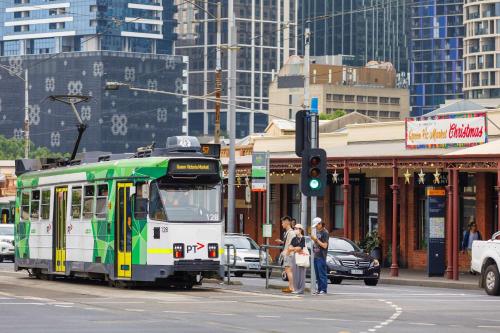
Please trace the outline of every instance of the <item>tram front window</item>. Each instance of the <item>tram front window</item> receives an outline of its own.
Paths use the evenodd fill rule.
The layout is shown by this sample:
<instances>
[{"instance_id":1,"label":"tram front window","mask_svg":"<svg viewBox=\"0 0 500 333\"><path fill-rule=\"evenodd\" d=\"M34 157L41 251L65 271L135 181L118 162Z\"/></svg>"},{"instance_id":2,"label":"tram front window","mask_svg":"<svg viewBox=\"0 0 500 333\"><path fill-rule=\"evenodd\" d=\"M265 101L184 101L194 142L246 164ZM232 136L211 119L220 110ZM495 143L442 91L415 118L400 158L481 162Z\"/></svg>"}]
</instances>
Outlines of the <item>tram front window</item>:
<instances>
[{"instance_id":1,"label":"tram front window","mask_svg":"<svg viewBox=\"0 0 500 333\"><path fill-rule=\"evenodd\" d=\"M175 222L208 222L221 220L221 186L218 184L200 184L183 186L166 184L152 184L151 206L156 212L152 212L154 216L161 217L157 219ZM163 212L157 212L160 208Z\"/></svg>"}]
</instances>

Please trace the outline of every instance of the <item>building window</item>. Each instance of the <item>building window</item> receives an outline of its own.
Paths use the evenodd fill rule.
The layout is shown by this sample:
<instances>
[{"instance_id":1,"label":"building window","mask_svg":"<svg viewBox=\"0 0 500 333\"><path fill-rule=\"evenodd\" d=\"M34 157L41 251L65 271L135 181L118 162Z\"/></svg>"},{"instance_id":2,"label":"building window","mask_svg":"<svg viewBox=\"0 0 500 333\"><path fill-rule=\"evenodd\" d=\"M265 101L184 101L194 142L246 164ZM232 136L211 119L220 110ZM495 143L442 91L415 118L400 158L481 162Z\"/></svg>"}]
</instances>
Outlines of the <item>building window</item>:
<instances>
[{"instance_id":1,"label":"building window","mask_svg":"<svg viewBox=\"0 0 500 333\"><path fill-rule=\"evenodd\" d=\"M365 96L357 96L356 99L358 103L366 103L367 99L367 97Z\"/></svg>"},{"instance_id":2,"label":"building window","mask_svg":"<svg viewBox=\"0 0 500 333\"><path fill-rule=\"evenodd\" d=\"M460 214L460 234L459 236L462 240L464 231L468 230L468 224L473 221L475 221L476 211L476 189L475 174L469 173L462 173L459 180L460 190L460 205L461 209Z\"/></svg>"},{"instance_id":3,"label":"building window","mask_svg":"<svg viewBox=\"0 0 500 333\"><path fill-rule=\"evenodd\" d=\"M368 110L367 113L368 116L373 117L378 117L378 111L374 110Z\"/></svg>"},{"instance_id":4,"label":"building window","mask_svg":"<svg viewBox=\"0 0 500 333\"><path fill-rule=\"evenodd\" d=\"M400 98L390 98L390 104L395 105L400 105Z\"/></svg>"},{"instance_id":5,"label":"building window","mask_svg":"<svg viewBox=\"0 0 500 333\"><path fill-rule=\"evenodd\" d=\"M366 178L365 185L366 196L365 199L366 223L368 226L368 230L369 232L373 231L378 230L378 178Z\"/></svg>"},{"instance_id":6,"label":"building window","mask_svg":"<svg viewBox=\"0 0 500 333\"><path fill-rule=\"evenodd\" d=\"M389 112L387 111L380 111L379 113L379 117L382 118L389 118Z\"/></svg>"},{"instance_id":7,"label":"building window","mask_svg":"<svg viewBox=\"0 0 500 333\"><path fill-rule=\"evenodd\" d=\"M378 102L378 97L374 96L368 96L368 103L377 104Z\"/></svg>"},{"instance_id":8,"label":"building window","mask_svg":"<svg viewBox=\"0 0 500 333\"><path fill-rule=\"evenodd\" d=\"M387 97L380 97L380 104L389 104L389 98Z\"/></svg>"},{"instance_id":9,"label":"building window","mask_svg":"<svg viewBox=\"0 0 500 333\"><path fill-rule=\"evenodd\" d=\"M29 25L21 25L17 26L14 26L14 32L24 32L29 31Z\"/></svg>"},{"instance_id":10,"label":"building window","mask_svg":"<svg viewBox=\"0 0 500 333\"><path fill-rule=\"evenodd\" d=\"M291 217L296 219L297 223L302 223L300 222L301 216L301 193L299 185L294 184L292 185L288 185L288 190L289 206L287 207Z\"/></svg>"},{"instance_id":11,"label":"building window","mask_svg":"<svg viewBox=\"0 0 500 333\"><path fill-rule=\"evenodd\" d=\"M49 23L49 29L64 29L65 27L65 23L63 22L58 22L56 23Z\"/></svg>"},{"instance_id":12,"label":"building window","mask_svg":"<svg viewBox=\"0 0 500 333\"><path fill-rule=\"evenodd\" d=\"M344 96L339 94L333 94L333 99L331 100L338 102L342 102L344 100Z\"/></svg>"},{"instance_id":13,"label":"building window","mask_svg":"<svg viewBox=\"0 0 500 333\"><path fill-rule=\"evenodd\" d=\"M400 112L389 112L390 116L390 118L399 119L400 117Z\"/></svg>"},{"instance_id":14,"label":"building window","mask_svg":"<svg viewBox=\"0 0 500 333\"><path fill-rule=\"evenodd\" d=\"M333 101L333 94L327 94L326 97L327 101Z\"/></svg>"},{"instance_id":15,"label":"building window","mask_svg":"<svg viewBox=\"0 0 500 333\"><path fill-rule=\"evenodd\" d=\"M289 116L288 114L289 119L292 119L293 114L292 109L287 110L289 111Z\"/></svg>"},{"instance_id":16,"label":"building window","mask_svg":"<svg viewBox=\"0 0 500 333\"><path fill-rule=\"evenodd\" d=\"M336 184L331 187L333 192L332 194L333 202L333 216L334 220L332 224L334 230L343 229L344 227L344 212L343 207L344 193L343 188L341 184Z\"/></svg>"},{"instance_id":17,"label":"building window","mask_svg":"<svg viewBox=\"0 0 500 333\"><path fill-rule=\"evenodd\" d=\"M30 12L28 11L22 11L20 12L14 12L14 18L25 18L30 16Z\"/></svg>"},{"instance_id":18,"label":"building window","mask_svg":"<svg viewBox=\"0 0 500 333\"><path fill-rule=\"evenodd\" d=\"M355 96L353 95L345 95L344 100L346 102L354 102L355 98Z\"/></svg>"}]
</instances>

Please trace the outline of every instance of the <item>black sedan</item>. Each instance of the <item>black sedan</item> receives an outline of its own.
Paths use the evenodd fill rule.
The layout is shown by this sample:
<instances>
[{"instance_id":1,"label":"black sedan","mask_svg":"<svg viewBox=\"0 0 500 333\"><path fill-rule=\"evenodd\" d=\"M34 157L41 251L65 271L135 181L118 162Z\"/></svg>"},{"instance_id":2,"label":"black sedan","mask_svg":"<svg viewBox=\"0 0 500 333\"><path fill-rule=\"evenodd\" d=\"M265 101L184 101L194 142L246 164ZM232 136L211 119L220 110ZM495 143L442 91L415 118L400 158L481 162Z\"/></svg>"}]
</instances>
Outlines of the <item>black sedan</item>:
<instances>
[{"instance_id":1,"label":"black sedan","mask_svg":"<svg viewBox=\"0 0 500 333\"><path fill-rule=\"evenodd\" d=\"M377 285L380 275L380 262L364 252L353 242L348 239L335 237L330 237L327 260L328 272L328 276L332 284L340 284L343 279L347 279L364 280L365 285L373 286Z\"/></svg>"}]
</instances>

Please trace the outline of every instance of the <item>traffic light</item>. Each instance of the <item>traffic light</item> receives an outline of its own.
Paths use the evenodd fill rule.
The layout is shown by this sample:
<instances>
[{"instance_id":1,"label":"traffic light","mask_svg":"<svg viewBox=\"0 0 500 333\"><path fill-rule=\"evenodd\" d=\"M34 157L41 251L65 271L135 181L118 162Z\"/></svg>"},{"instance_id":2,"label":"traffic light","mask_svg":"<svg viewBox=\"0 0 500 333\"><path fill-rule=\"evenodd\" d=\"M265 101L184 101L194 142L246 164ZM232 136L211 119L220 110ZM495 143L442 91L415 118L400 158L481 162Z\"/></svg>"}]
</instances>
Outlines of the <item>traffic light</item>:
<instances>
[{"instance_id":1,"label":"traffic light","mask_svg":"<svg viewBox=\"0 0 500 333\"><path fill-rule=\"evenodd\" d=\"M327 159L325 150L318 148L313 148L308 150L304 150L302 156L301 183L301 192L307 197L315 196L323 197L327 184Z\"/></svg>"}]
</instances>

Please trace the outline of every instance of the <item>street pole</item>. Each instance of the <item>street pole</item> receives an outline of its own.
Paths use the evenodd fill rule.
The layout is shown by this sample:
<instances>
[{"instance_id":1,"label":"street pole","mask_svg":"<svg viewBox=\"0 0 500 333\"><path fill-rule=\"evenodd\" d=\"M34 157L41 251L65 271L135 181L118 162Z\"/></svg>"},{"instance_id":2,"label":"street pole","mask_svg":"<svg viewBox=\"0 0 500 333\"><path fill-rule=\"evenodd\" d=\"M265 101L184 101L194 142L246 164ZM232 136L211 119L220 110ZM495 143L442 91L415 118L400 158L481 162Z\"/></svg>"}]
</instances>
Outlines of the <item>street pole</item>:
<instances>
[{"instance_id":1,"label":"street pole","mask_svg":"<svg viewBox=\"0 0 500 333\"><path fill-rule=\"evenodd\" d=\"M215 95L216 99L215 108L215 117L214 140L215 145L220 143L220 117L221 105L220 101L221 97L221 90L222 86L221 77L222 68L221 63L221 3L219 0L217 3L217 39L216 62L216 72L215 76L216 80L216 86Z\"/></svg>"},{"instance_id":2,"label":"street pole","mask_svg":"<svg viewBox=\"0 0 500 333\"><path fill-rule=\"evenodd\" d=\"M306 109L310 109L310 97L309 95L310 75L310 23L311 22L307 21L305 31L305 39L304 62L304 104ZM310 112L311 121L311 125L310 129L311 133L311 148L318 148L317 127L317 113L313 112ZM310 290L312 295L316 290L316 279L314 267L314 251L311 251L311 283ZM311 213L310 222L317 216L317 197L312 195L311 200ZM312 223L311 226L311 234L315 234L312 228ZM307 200L306 202L306 210L307 208Z\"/></svg>"},{"instance_id":3,"label":"street pole","mask_svg":"<svg viewBox=\"0 0 500 333\"><path fill-rule=\"evenodd\" d=\"M24 129L25 145L25 149L24 154L26 159L29 158L30 144L29 123L29 93L28 72L28 68L26 68L24 72L24 85L25 103L24 107L25 111L24 118Z\"/></svg>"},{"instance_id":4,"label":"street pole","mask_svg":"<svg viewBox=\"0 0 500 333\"><path fill-rule=\"evenodd\" d=\"M235 85L236 77L235 65L236 65L235 57L236 53L235 52L237 40L236 37L236 28L234 16L234 7L233 0L228 0L228 100L229 138L230 143L229 152L228 175L228 200L227 223L227 232L231 233L235 233L235 170L236 166L235 159L235 121L236 115L235 102L236 104L235 95L236 89Z\"/></svg>"}]
</instances>

